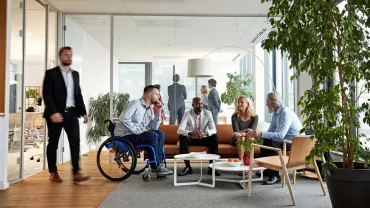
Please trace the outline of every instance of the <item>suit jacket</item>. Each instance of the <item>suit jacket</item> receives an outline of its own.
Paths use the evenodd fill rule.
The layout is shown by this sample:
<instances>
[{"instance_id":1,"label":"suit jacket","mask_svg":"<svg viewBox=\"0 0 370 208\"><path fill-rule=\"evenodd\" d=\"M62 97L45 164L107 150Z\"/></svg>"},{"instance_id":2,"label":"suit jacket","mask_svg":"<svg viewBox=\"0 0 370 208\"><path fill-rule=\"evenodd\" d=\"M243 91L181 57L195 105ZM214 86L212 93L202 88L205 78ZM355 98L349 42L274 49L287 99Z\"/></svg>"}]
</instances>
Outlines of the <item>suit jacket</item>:
<instances>
[{"instance_id":1,"label":"suit jacket","mask_svg":"<svg viewBox=\"0 0 370 208\"><path fill-rule=\"evenodd\" d=\"M169 105L171 109L178 109L181 107L185 106L185 102L183 101L187 98L187 94L185 86L177 83L175 83L169 86L168 87Z\"/></svg>"},{"instance_id":2,"label":"suit jacket","mask_svg":"<svg viewBox=\"0 0 370 208\"><path fill-rule=\"evenodd\" d=\"M44 118L48 118L55 113L64 113L66 106L67 94L67 90L63 76L61 70L59 66L55 67L46 71L43 83L43 97L45 104ZM84 116L82 115L87 115L85 106L80 87L79 74L77 71L72 71L72 74L74 82L74 94L76 111L77 117Z\"/></svg>"},{"instance_id":3,"label":"suit jacket","mask_svg":"<svg viewBox=\"0 0 370 208\"><path fill-rule=\"evenodd\" d=\"M184 136L188 136L189 132L191 132L195 130L195 114L193 109L192 109L188 111L187 111L184 116L179 126L177 133L182 135ZM200 130L204 132L208 132L209 137L210 136L217 133L217 132L213 118L211 112L207 110L203 109L201 113L200 120Z\"/></svg>"},{"instance_id":4,"label":"suit jacket","mask_svg":"<svg viewBox=\"0 0 370 208\"><path fill-rule=\"evenodd\" d=\"M221 102L219 94L215 87L209 92L208 97L208 107L210 111L211 111L213 115L218 115L218 113L220 110L221 106Z\"/></svg>"}]
</instances>

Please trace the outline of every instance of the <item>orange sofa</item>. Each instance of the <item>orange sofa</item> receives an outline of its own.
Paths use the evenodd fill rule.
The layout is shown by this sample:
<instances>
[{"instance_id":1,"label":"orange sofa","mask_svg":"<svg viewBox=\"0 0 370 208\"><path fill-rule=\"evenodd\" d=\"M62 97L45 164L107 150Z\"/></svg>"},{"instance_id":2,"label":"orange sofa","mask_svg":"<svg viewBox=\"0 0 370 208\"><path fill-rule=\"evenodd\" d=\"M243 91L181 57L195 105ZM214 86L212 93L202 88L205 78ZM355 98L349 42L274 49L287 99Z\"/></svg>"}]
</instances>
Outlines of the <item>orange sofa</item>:
<instances>
[{"instance_id":1,"label":"orange sofa","mask_svg":"<svg viewBox=\"0 0 370 208\"><path fill-rule=\"evenodd\" d=\"M233 130L231 125L219 124L221 125L216 125L218 138L219 142L218 153L222 158L237 158L237 148L231 145L230 144L232 137ZM178 144L179 136L177 133L178 125L162 125L158 128L165 133L165 144L164 146L167 159L168 158L173 158L175 155L180 154L180 149ZM189 152L208 151L208 147L200 146L189 146ZM255 155L260 155L259 149L255 150Z\"/></svg>"}]
</instances>

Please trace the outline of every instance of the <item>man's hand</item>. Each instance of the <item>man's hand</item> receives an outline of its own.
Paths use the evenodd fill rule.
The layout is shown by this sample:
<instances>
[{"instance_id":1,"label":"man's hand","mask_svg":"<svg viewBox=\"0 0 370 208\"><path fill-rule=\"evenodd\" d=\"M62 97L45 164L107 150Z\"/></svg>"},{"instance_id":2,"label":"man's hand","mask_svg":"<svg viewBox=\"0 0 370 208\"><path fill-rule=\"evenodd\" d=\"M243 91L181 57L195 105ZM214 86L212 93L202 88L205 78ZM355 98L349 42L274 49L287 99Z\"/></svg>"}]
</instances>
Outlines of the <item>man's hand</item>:
<instances>
[{"instance_id":1,"label":"man's hand","mask_svg":"<svg viewBox=\"0 0 370 208\"><path fill-rule=\"evenodd\" d=\"M231 135L234 137L241 137L242 135L243 134L239 132L235 132Z\"/></svg>"},{"instance_id":2,"label":"man's hand","mask_svg":"<svg viewBox=\"0 0 370 208\"><path fill-rule=\"evenodd\" d=\"M162 103L159 101L158 100L156 104L155 104L157 108L156 107L154 113L160 115L163 107Z\"/></svg>"},{"instance_id":3,"label":"man's hand","mask_svg":"<svg viewBox=\"0 0 370 208\"><path fill-rule=\"evenodd\" d=\"M262 133L262 132L257 130L253 130L247 133L247 135L248 138L257 138L261 137Z\"/></svg>"},{"instance_id":4,"label":"man's hand","mask_svg":"<svg viewBox=\"0 0 370 208\"><path fill-rule=\"evenodd\" d=\"M53 123L58 123L63 122L63 116L59 113L54 113L50 118Z\"/></svg>"},{"instance_id":5,"label":"man's hand","mask_svg":"<svg viewBox=\"0 0 370 208\"><path fill-rule=\"evenodd\" d=\"M141 128L141 131L144 132L149 131L145 128Z\"/></svg>"},{"instance_id":6,"label":"man's hand","mask_svg":"<svg viewBox=\"0 0 370 208\"><path fill-rule=\"evenodd\" d=\"M82 122L86 124L87 122L88 124L88 117L89 116L85 115L83 117L84 121Z\"/></svg>"}]
</instances>

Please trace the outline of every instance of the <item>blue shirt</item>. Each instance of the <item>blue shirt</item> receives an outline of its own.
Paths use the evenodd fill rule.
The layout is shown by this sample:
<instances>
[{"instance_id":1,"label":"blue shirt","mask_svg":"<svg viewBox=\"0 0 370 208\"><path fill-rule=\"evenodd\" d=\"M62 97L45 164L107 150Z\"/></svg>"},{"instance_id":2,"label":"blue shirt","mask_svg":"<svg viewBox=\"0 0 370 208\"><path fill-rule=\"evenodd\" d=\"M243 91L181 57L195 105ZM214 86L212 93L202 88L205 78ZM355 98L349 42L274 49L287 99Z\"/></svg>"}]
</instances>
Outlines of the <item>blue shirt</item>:
<instances>
[{"instance_id":1,"label":"blue shirt","mask_svg":"<svg viewBox=\"0 0 370 208\"><path fill-rule=\"evenodd\" d=\"M154 112L151 106L146 107L145 102L143 98L131 101L128 105L123 111L120 116L114 132L115 136L120 136L120 137L128 135L136 135L142 133L142 128L149 130L153 130L158 129L161 122L160 115L158 114L154 115Z\"/></svg>"},{"instance_id":2,"label":"blue shirt","mask_svg":"<svg viewBox=\"0 0 370 208\"><path fill-rule=\"evenodd\" d=\"M66 107L75 107L74 89L74 81L72 73L72 69L68 70L65 67L61 66L60 65L60 69L62 73L66 87L67 91Z\"/></svg>"},{"instance_id":3,"label":"blue shirt","mask_svg":"<svg viewBox=\"0 0 370 208\"><path fill-rule=\"evenodd\" d=\"M267 132L262 132L262 134L261 138L270 139L287 139L292 140L294 136L300 135L299 131L302 129L302 125L298 117L292 110L287 107L282 107L284 108L280 108L275 112L274 112L270 126Z\"/></svg>"}]
</instances>

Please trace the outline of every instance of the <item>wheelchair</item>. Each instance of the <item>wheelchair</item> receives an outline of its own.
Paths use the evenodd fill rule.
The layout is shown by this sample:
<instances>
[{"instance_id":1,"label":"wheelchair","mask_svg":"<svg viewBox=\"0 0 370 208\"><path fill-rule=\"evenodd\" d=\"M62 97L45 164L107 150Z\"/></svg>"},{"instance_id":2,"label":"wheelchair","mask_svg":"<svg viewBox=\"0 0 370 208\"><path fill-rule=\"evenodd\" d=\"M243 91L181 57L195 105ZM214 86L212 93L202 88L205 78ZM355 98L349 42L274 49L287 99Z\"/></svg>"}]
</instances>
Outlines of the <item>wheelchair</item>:
<instances>
[{"instance_id":1,"label":"wheelchair","mask_svg":"<svg viewBox=\"0 0 370 208\"><path fill-rule=\"evenodd\" d=\"M157 158L156 153L153 147L149 145L142 145L134 146L128 141L120 137L114 136L115 123L110 120L106 120L104 124L108 123L108 130L110 133L110 137L101 144L98 150L97 155L97 165L100 172L104 177L112 181L122 181L127 179L133 174L140 174L144 172L141 178L145 181L150 181L152 170L150 164L155 163L157 168L160 163ZM165 177L168 175L161 174L158 170L155 170L157 180ZM153 160L155 161L150 161L146 156L146 150L151 152L153 155ZM163 162L166 168L167 167L165 154L163 149ZM111 168L109 171L105 170L106 167ZM108 164L103 164L106 162Z\"/></svg>"}]
</instances>

